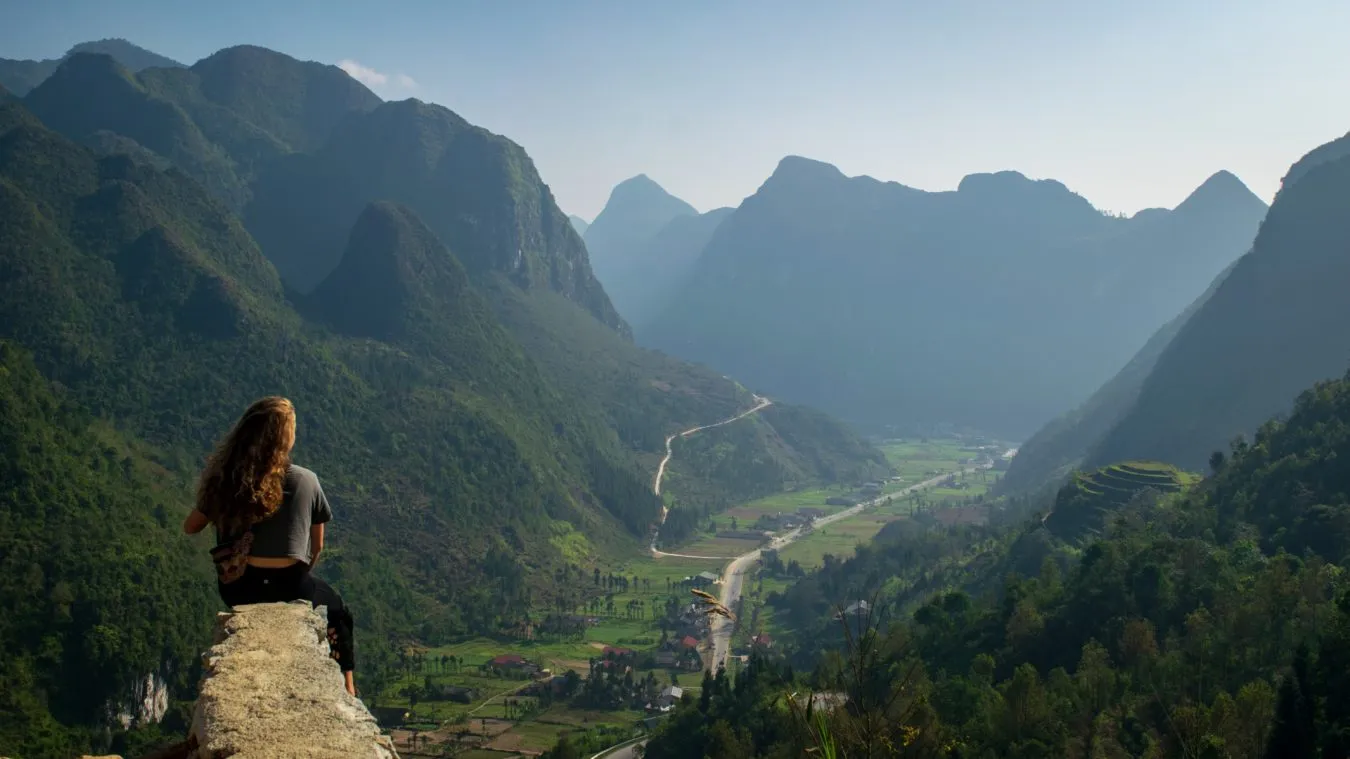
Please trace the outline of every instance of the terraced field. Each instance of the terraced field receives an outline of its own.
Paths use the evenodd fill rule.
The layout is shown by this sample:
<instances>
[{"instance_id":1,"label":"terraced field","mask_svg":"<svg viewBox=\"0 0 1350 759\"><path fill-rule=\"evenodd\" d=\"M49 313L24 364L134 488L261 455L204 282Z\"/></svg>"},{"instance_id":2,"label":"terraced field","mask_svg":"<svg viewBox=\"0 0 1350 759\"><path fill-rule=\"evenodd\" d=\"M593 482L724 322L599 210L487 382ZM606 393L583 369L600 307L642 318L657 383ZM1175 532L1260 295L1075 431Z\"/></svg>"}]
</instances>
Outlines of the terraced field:
<instances>
[{"instance_id":1,"label":"terraced field","mask_svg":"<svg viewBox=\"0 0 1350 759\"><path fill-rule=\"evenodd\" d=\"M1078 542L1099 531L1110 515L1144 492L1152 490L1161 493L1178 493L1199 479L1198 475L1182 471L1169 464L1146 461L1127 461L1103 467L1094 471L1078 473L1057 495L1053 510L1043 522L1058 537L1069 541Z\"/></svg>"}]
</instances>

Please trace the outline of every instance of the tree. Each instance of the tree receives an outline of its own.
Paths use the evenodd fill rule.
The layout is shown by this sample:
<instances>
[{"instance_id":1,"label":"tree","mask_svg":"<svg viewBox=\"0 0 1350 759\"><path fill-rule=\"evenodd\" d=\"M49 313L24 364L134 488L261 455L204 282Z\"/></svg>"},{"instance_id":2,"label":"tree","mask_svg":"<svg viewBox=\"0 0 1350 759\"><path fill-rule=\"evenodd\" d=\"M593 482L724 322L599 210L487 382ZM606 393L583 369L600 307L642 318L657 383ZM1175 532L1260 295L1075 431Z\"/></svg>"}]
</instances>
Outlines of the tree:
<instances>
[{"instance_id":1,"label":"tree","mask_svg":"<svg viewBox=\"0 0 1350 759\"><path fill-rule=\"evenodd\" d=\"M1312 706L1301 687L1296 673L1291 673L1282 678L1274 719L1266 748L1265 759L1299 759L1316 756L1316 742Z\"/></svg>"}]
</instances>

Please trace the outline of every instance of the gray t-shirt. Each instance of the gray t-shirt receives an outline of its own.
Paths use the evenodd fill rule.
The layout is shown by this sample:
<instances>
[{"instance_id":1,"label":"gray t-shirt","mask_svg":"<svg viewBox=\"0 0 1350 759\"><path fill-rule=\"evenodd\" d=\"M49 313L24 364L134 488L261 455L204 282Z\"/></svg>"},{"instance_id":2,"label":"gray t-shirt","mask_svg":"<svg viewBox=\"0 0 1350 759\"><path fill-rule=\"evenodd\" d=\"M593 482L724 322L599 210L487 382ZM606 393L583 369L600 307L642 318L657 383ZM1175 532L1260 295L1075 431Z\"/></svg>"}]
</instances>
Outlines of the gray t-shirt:
<instances>
[{"instance_id":1,"label":"gray t-shirt","mask_svg":"<svg viewBox=\"0 0 1350 759\"><path fill-rule=\"evenodd\" d=\"M326 523L332 519L332 511L316 475L311 470L292 464L287 471L282 502L278 510L266 519L252 526L253 538L250 556L277 558L291 557L307 563L311 560L310 545L310 529L312 525Z\"/></svg>"}]
</instances>

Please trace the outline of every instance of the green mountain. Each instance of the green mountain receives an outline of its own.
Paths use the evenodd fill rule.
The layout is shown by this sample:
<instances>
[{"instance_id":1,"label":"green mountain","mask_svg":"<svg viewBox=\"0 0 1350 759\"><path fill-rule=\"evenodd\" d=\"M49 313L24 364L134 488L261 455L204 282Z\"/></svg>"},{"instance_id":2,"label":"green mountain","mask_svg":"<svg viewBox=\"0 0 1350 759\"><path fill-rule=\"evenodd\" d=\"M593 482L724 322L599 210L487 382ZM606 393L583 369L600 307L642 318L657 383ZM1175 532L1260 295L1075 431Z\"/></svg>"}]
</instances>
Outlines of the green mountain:
<instances>
[{"instance_id":1,"label":"green mountain","mask_svg":"<svg viewBox=\"0 0 1350 759\"><path fill-rule=\"evenodd\" d=\"M28 95L24 102L49 126L102 152L120 152L172 163L199 181L233 209L242 210L251 195L250 185L262 167L295 150L310 150L325 141L348 114L370 111L382 101L336 66L299 61L263 48L242 46L225 49L188 67L145 69L138 74L107 54L73 54L64 59L50 77Z\"/></svg>"},{"instance_id":2,"label":"green mountain","mask_svg":"<svg viewBox=\"0 0 1350 759\"><path fill-rule=\"evenodd\" d=\"M376 652L393 636L433 643L459 633L491 634L580 591L555 581L562 565L605 563L639 549L661 505L649 486L667 434L729 416L751 405L751 393L718 373L634 346L589 270L584 247L519 146L463 122L446 110L412 101L350 112L316 152L304 152L256 125L307 137L302 112L251 113L202 84L215 100L171 99L161 71L134 76L104 56L77 55L28 97L83 141L124 147L102 155L56 132L19 102L0 106L0 337L30 364L21 393L52 395L72 411L48 424L24 405L3 451L31 450L53 466L88 460L114 474L106 504L94 487L58 501L31 483L81 483L84 470L62 480L26 457L9 456L2 486L23 496L0 502L0 525L50 501L60 519L94 528L120 503L163 504L151 512L162 532L100 530L98 550L138 560L173 550L162 598L193 618L173 620L120 586L149 571L126 559L100 588L72 591L92 604L123 596L146 615L131 621L74 608L76 622L40 636L26 618L38 603L70 597L60 579L89 576L62 532L18 533L33 544L0 559L43 555L72 567L11 572L24 587L3 586L0 608L23 610L22 624L1 621L0 703L17 708L20 724L0 721L1 736L23 735L14 754L41 756L107 749L106 717L150 682L178 697L195 680L186 654L214 603L204 545L172 537L189 504L189 484L209 446L249 401L263 394L284 393L296 401L302 432L295 460L319 471L338 516L324 572L360 611L362 646ZM701 486L676 508L713 509L728 492L762 495L796 483L854 476L885 465L877 452L833 421L802 410L754 421L746 459L776 462L748 479L734 468L690 463L686 476ZM285 282L268 255L219 192L194 178L196 135L228 157L257 214L266 195L300 227L333 244L331 251L297 234L292 239L324 254L324 274L305 292ZM248 133L277 150L271 159L261 149L248 172L219 135ZM89 678L87 692L70 696L65 674L121 655L126 665ZM90 459L83 439L107 440L102 458ZM322 82L327 71L281 58L244 56L307 68ZM62 643L77 639L104 646L91 654ZM334 199L361 203L348 215L334 213ZM178 70L179 82L208 79L195 68ZM279 184L297 188L294 198L275 194Z\"/></svg>"},{"instance_id":3,"label":"green mountain","mask_svg":"<svg viewBox=\"0 0 1350 759\"><path fill-rule=\"evenodd\" d=\"M1056 181L1032 181L1015 172L971 175L953 192L926 192L865 177L848 178L828 164L788 156L758 191L721 223L670 306L638 333L643 343L715 367L785 400L807 403L874 429L923 430L945 423L1017 439L1093 392L1250 245L1266 206L1228 173L1216 174L1173 211L1154 210L1126 219L1105 215Z\"/></svg>"},{"instance_id":4,"label":"green mountain","mask_svg":"<svg viewBox=\"0 0 1350 759\"><path fill-rule=\"evenodd\" d=\"M569 215L568 218L577 234L583 236L583 240L586 231L589 226L589 222L582 218L576 215Z\"/></svg>"},{"instance_id":5,"label":"green mountain","mask_svg":"<svg viewBox=\"0 0 1350 759\"><path fill-rule=\"evenodd\" d=\"M141 148L178 166L232 206L242 203L247 191L229 156L205 136L185 111L174 103L159 97L142 85L131 71L106 54L78 53L67 57L51 76L24 98L24 104L48 126L77 141L107 149L136 153ZM111 134L126 142L119 144L106 138Z\"/></svg>"},{"instance_id":6,"label":"green mountain","mask_svg":"<svg viewBox=\"0 0 1350 759\"><path fill-rule=\"evenodd\" d=\"M323 148L312 154L294 154L269 166L254 185L254 198L245 211L246 224L289 284L304 292L313 288L334 266L347 230L368 202L382 198L402 203L419 214L476 279L502 276L521 289L555 291L581 306L602 322L623 332L627 329L589 268L586 248L519 145L468 123L444 107L413 100L388 103L344 120Z\"/></svg>"},{"instance_id":7,"label":"green mountain","mask_svg":"<svg viewBox=\"0 0 1350 759\"><path fill-rule=\"evenodd\" d=\"M1218 276L1206 291L1181 313L1158 330L1123 368L1079 407L1054 419L1039 430L1020 446L1006 474L999 482L999 490L1006 493L1032 490L1062 480L1081 464L1089 449L1105 435L1133 406L1145 381L1165 349L1191 316L1206 303L1233 268L1233 264Z\"/></svg>"},{"instance_id":8,"label":"green mountain","mask_svg":"<svg viewBox=\"0 0 1350 759\"><path fill-rule=\"evenodd\" d=\"M1087 458L1089 465L1137 457L1153 458L1200 470L1213 451L1226 449L1230 439L1287 410L1292 396L1315 381L1342 375L1350 358L1350 334L1325 326L1346 322L1350 309L1341 293L1350 278L1350 259L1344 254L1350 242L1350 175L1349 138L1343 138L1311 152L1290 171L1252 247L1162 351L1130 410L1093 447Z\"/></svg>"},{"instance_id":9,"label":"green mountain","mask_svg":"<svg viewBox=\"0 0 1350 759\"><path fill-rule=\"evenodd\" d=\"M19 96L25 95L54 73L64 60L79 53L91 53L111 56L123 66L134 72L150 68L182 68L183 64L139 47L123 39L106 39L81 43L74 46L60 59L28 60L0 59L0 86Z\"/></svg>"}]
</instances>

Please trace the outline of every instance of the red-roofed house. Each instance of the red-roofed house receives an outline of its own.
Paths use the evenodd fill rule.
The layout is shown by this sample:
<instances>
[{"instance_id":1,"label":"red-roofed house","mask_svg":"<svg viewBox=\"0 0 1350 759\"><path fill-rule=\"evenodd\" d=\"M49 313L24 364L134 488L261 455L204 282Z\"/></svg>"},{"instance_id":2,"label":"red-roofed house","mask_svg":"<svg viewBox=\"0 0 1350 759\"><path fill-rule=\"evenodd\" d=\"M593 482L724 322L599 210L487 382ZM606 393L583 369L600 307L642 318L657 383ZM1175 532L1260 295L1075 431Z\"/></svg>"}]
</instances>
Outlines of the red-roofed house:
<instances>
[{"instance_id":1,"label":"red-roofed house","mask_svg":"<svg viewBox=\"0 0 1350 759\"><path fill-rule=\"evenodd\" d=\"M696 649L699 641L692 636L687 635L682 638L680 642L683 647L689 649Z\"/></svg>"},{"instance_id":2,"label":"red-roofed house","mask_svg":"<svg viewBox=\"0 0 1350 759\"><path fill-rule=\"evenodd\" d=\"M771 648L773 644L773 639L768 633L761 633L750 638L752 646L767 648Z\"/></svg>"},{"instance_id":3,"label":"red-roofed house","mask_svg":"<svg viewBox=\"0 0 1350 759\"><path fill-rule=\"evenodd\" d=\"M539 672L539 666L516 654L503 654L491 659L484 667L488 669L493 669L505 672L517 672L529 675Z\"/></svg>"}]
</instances>

